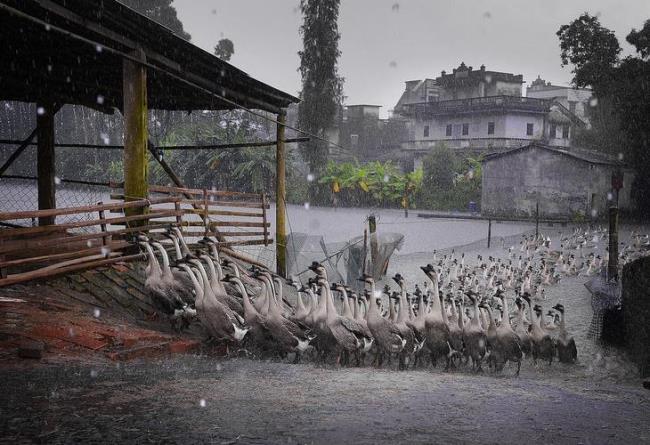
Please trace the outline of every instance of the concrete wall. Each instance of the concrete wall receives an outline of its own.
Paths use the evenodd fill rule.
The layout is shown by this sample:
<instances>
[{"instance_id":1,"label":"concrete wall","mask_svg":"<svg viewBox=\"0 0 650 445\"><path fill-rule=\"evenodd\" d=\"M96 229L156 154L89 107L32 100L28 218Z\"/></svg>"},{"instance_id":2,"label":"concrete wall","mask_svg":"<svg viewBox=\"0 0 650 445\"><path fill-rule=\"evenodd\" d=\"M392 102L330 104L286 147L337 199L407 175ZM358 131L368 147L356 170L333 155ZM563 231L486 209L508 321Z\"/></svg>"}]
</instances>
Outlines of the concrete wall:
<instances>
[{"instance_id":1,"label":"concrete wall","mask_svg":"<svg viewBox=\"0 0 650 445\"><path fill-rule=\"evenodd\" d=\"M623 287L622 294L622 305L625 329L625 337L629 356L639 367L642 378L650 375L650 263L650 257L645 257L625 265L623 269L622 282Z\"/></svg>"},{"instance_id":2,"label":"concrete wall","mask_svg":"<svg viewBox=\"0 0 650 445\"><path fill-rule=\"evenodd\" d=\"M579 214L600 217L605 216L608 204L607 195L610 191L612 166L590 163L541 148L532 147L506 156L498 157L484 162L482 181L482 214L490 216L513 216L534 217L539 190L540 216L552 218L572 218ZM622 189L619 204L623 210L629 205L629 187Z\"/></svg>"}]
</instances>

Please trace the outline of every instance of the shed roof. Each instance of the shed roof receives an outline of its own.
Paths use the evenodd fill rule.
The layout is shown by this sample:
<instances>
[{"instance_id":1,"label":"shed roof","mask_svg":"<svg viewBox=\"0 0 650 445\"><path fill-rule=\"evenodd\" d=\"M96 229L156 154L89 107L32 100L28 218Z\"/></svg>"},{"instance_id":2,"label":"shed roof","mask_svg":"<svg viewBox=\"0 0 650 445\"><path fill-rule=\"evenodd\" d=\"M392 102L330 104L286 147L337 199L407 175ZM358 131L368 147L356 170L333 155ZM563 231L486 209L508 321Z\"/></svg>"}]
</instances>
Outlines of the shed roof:
<instances>
[{"instance_id":1,"label":"shed roof","mask_svg":"<svg viewBox=\"0 0 650 445\"><path fill-rule=\"evenodd\" d=\"M607 154L585 149L556 147L535 142L530 144L508 150L488 154L484 157L483 162L488 162L500 158L520 154L532 148L542 149L557 154L570 157L581 161L595 164L612 165L624 167L624 163Z\"/></svg>"},{"instance_id":2,"label":"shed roof","mask_svg":"<svg viewBox=\"0 0 650 445\"><path fill-rule=\"evenodd\" d=\"M0 0L0 26L3 36L3 43L0 47L0 99L32 102L46 100L61 103L84 105L110 113L115 108L122 109L122 58L137 49L142 49L146 57L148 104L151 109L184 110L211 109L235 109L233 102L244 107L276 112L300 100L253 78L244 72L176 35L169 29L114 0Z\"/></svg>"}]
</instances>

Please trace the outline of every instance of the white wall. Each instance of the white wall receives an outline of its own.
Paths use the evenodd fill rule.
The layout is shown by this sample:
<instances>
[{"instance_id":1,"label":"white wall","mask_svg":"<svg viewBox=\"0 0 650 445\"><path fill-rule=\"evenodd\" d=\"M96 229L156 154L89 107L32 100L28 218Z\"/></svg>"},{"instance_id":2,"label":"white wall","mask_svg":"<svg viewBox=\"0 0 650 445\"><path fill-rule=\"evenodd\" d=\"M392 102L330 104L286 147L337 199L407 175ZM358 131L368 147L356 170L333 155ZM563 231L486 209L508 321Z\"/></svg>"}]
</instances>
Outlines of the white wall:
<instances>
[{"instance_id":1,"label":"white wall","mask_svg":"<svg viewBox=\"0 0 650 445\"><path fill-rule=\"evenodd\" d=\"M415 140L461 139L478 138L507 138L530 139L538 139L542 137L543 125L543 115L539 114L488 114L438 118L425 121L417 121L414 126L415 130ZM534 133L531 137L526 134L527 123L534 123ZM469 124L469 135L462 135L462 125L465 123ZM494 134L488 134L488 122L495 122ZM448 124L452 124L452 137L446 135L446 128ZM429 125L429 137L424 137L424 126Z\"/></svg>"}]
</instances>

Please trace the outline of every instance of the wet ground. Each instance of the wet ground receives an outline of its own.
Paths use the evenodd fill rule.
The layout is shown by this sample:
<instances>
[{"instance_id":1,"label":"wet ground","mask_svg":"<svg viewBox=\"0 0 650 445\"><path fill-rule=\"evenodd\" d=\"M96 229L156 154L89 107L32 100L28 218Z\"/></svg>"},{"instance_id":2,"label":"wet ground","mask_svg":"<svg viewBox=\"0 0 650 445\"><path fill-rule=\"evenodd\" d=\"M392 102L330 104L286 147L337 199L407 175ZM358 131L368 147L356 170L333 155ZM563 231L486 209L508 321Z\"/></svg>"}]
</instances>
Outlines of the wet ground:
<instances>
[{"instance_id":1,"label":"wet ground","mask_svg":"<svg viewBox=\"0 0 650 445\"><path fill-rule=\"evenodd\" d=\"M118 443L330 443L484 443L650 443L650 393L636 384L616 383L607 379L576 378L570 368L560 367L550 375L542 375L531 369L525 370L520 378L425 371L398 372L393 370L319 368L310 364L298 365L242 359L221 360L187 356L170 362L101 367L39 369L22 373L2 372L3 397L0 403L2 442L81 443L109 442Z\"/></svg>"}]
</instances>

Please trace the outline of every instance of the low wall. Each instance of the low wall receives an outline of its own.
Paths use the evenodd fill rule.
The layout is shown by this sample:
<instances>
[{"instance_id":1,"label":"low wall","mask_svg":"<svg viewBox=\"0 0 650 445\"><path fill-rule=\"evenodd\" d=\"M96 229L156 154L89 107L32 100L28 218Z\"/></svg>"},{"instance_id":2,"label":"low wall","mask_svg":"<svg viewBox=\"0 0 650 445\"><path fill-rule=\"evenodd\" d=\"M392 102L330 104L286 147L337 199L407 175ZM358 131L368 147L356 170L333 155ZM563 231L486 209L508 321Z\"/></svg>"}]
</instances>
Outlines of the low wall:
<instances>
[{"instance_id":1,"label":"low wall","mask_svg":"<svg viewBox=\"0 0 650 445\"><path fill-rule=\"evenodd\" d=\"M623 270L623 312L625 323L625 334L627 346L631 359L638 364L642 378L650 375L650 256L636 260L626 265Z\"/></svg>"}]
</instances>

